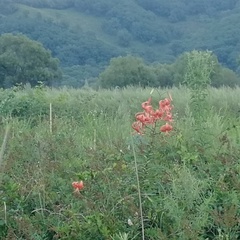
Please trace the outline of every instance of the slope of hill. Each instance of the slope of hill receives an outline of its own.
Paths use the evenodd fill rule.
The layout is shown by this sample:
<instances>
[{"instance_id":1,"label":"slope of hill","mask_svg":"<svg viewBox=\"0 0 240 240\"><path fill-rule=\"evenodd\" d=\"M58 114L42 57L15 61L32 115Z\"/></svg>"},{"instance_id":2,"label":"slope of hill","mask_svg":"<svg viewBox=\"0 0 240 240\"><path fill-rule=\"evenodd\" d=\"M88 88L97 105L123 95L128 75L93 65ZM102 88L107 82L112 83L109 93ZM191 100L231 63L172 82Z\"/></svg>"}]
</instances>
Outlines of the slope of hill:
<instances>
[{"instance_id":1,"label":"slope of hill","mask_svg":"<svg viewBox=\"0 0 240 240\"><path fill-rule=\"evenodd\" d=\"M151 1L139 0L118 1L114 0L94 0L90 1L80 0L57 0L53 1L23 0L14 0L7 2L0 0L0 33L11 32L20 32L35 40L42 42L45 47L50 49L55 57L59 58L63 67L69 72L72 66L79 66L79 72L84 72L83 68L87 67L87 74L80 77L85 78L91 76L96 76L112 57L129 54L137 55L150 62L172 62L180 53L194 49L211 50L218 56L220 62L234 70L238 69L236 59L239 55L240 41L240 29L235 28L240 21L240 9L238 0L220 1L193 0L189 5L186 0L173 0L169 1L155 0Z\"/></svg>"}]
</instances>

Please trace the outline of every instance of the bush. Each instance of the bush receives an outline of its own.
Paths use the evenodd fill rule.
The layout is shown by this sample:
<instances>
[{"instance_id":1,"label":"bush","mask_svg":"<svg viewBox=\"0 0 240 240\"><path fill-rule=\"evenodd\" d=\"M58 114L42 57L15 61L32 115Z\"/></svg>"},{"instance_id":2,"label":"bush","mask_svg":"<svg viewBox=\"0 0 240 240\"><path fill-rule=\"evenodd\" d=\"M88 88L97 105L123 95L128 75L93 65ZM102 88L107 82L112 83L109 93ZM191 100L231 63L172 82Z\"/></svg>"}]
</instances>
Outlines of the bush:
<instances>
[{"instance_id":1,"label":"bush","mask_svg":"<svg viewBox=\"0 0 240 240\"><path fill-rule=\"evenodd\" d=\"M111 59L109 66L100 74L100 83L101 87L105 88L118 87L125 87L129 85L138 86L136 85L143 86L155 86L156 82L156 78L154 72L153 74L152 68L144 64L143 60L140 58L135 57L131 56L127 56L125 57L119 57Z\"/></svg>"}]
</instances>

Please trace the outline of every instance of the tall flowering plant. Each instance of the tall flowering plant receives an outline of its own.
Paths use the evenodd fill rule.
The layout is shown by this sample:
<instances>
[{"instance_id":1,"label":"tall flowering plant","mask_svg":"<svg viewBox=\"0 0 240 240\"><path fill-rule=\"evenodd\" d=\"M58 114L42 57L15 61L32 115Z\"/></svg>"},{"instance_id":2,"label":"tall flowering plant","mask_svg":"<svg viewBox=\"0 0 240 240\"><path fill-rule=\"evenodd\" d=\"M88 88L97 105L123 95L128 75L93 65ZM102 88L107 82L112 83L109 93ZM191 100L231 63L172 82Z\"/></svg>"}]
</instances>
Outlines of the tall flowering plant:
<instances>
[{"instance_id":1,"label":"tall flowering plant","mask_svg":"<svg viewBox=\"0 0 240 240\"><path fill-rule=\"evenodd\" d=\"M151 127L152 130L155 131L158 122L162 122L165 123L161 125L159 129L160 132L168 133L173 130L172 124L171 123L173 122L172 111L173 107L172 102L172 98L169 94L169 97L159 101L159 106L155 111L152 105L152 98L150 97L147 101L142 103L142 107L143 111L136 114L135 117L136 121L132 124L132 128L134 129L136 133L143 135L144 134L147 127Z\"/></svg>"},{"instance_id":2,"label":"tall flowering plant","mask_svg":"<svg viewBox=\"0 0 240 240\"><path fill-rule=\"evenodd\" d=\"M163 132L167 134L173 130L172 122L173 122L172 110L173 108L172 102L172 98L169 94L169 97L159 101L158 108L154 109L152 105L152 99L151 97L146 101L141 104L143 111L135 114L136 121L132 123L132 127L136 133L142 135L146 133L146 129L150 129L151 133L150 137L152 137L150 144L152 147L154 142L154 137L157 132ZM133 149L135 168L137 184L139 203L140 216L141 220L142 232L142 239L144 240L145 238L144 222L142 202L141 196L140 181L138 166L137 161L137 157L135 152L134 143L133 145ZM144 165L144 172L148 165ZM140 151L143 150L141 145Z\"/></svg>"}]
</instances>

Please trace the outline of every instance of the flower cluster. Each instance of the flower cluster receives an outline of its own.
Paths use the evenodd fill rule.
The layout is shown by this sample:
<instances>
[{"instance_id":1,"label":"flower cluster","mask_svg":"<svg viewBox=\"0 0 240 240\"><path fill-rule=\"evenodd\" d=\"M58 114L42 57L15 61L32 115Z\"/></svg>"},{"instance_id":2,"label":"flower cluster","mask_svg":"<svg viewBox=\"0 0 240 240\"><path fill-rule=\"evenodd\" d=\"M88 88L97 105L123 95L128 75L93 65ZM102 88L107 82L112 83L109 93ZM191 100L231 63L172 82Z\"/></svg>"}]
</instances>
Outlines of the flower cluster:
<instances>
[{"instance_id":1,"label":"flower cluster","mask_svg":"<svg viewBox=\"0 0 240 240\"><path fill-rule=\"evenodd\" d=\"M78 192L84 188L84 186L83 181L78 181L80 182L72 182L72 185L75 190L74 192Z\"/></svg>"},{"instance_id":2,"label":"flower cluster","mask_svg":"<svg viewBox=\"0 0 240 240\"><path fill-rule=\"evenodd\" d=\"M171 112L173 108L172 103L171 105L172 99L170 95L169 98L165 98L164 100L159 101L159 105L158 109L154 110L151 104L152 98L149 98L147 101L142 103L143 112L140 112L135 115L136 121L132 124L132 128L139 134L143 134L144 132L145 126L150 125L154 125L158 120L162 120L166 122L165 124L160 127L160 131L163 132L167 133L171 131L172 131L173 128L171 124L170 124L173 120L172 116L172 112Z\"/></svg>"}]
</instances>

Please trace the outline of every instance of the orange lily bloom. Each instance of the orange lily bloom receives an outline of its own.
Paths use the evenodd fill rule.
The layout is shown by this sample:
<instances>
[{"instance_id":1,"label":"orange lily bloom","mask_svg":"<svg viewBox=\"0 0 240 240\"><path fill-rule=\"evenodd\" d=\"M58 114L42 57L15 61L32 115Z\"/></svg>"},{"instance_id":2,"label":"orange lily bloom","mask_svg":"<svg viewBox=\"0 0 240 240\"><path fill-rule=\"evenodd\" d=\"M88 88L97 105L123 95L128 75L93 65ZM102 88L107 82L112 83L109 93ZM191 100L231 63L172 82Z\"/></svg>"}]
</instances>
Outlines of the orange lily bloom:
<instances>
[{"instance_id":1,"label":"orange lily bloom","mask_svg":"<svg viewBox=\"0 0 240 240\"><path fill-rule=\"evenodd\" d=\"M132 124L132 127L137 133L142 134L143 134L143 124L139 121L135 122Z\"/></svg>"},{"instance_id":2,"label":"orange lily bloom","mask_svg":"<svg viewBox=\"0 0 240 240\"><path fill-rule=\"evenodd\" d=\"M140 112L135 115L136 122L132 123L132 128L139 134L143 134L146 125L153 124L157 122L158 120L162 120L166 122L172 122L173 120L172 114L171 111L173 107L171 103L172 102L172 98L170 94L169 93L169 97L164 99L164 100L159 101L159 108L155 110L153 108L151 104L152 99L151 97L146 101L142 103L143 112ZM167 133L170 132L173 128L173 127L167 123L161 127L159 131Z\"/></svg>"},{"instance_id":3,"label":"orange lily bloom","mask_svg":"<svg viewBox=\"0 0 240 240\"><path fill-rule=\"evenodd\" d=\"M78 181L80 182L73 182L72 185L75 190L75 192L78 192L84 188L84 186L83 181Z\"/></svg>"},{"instance_id":4,"label":"orange lily bloom","mask_svg":"<svg viewBox=\"0 0 240 240\"><path fill-rule=\"evenodd\" d=\"M172 131L173 128L170 124L166 123L166 124L160 127L160 131L163 132L167 133L171 131Z\"/></svg>"},{"instance_id":5,"label":"orange lily bloom","mask_svg":"<svg viewBox=\"0 0 240 240\"><path fill-rule=\"evenodd\" d=\"M170 113L167 113L165 117L164 116L163 120L166 121L172 122L173 121L172 116L173 115L169 112Z\"/></svg>"}]
</instances>

